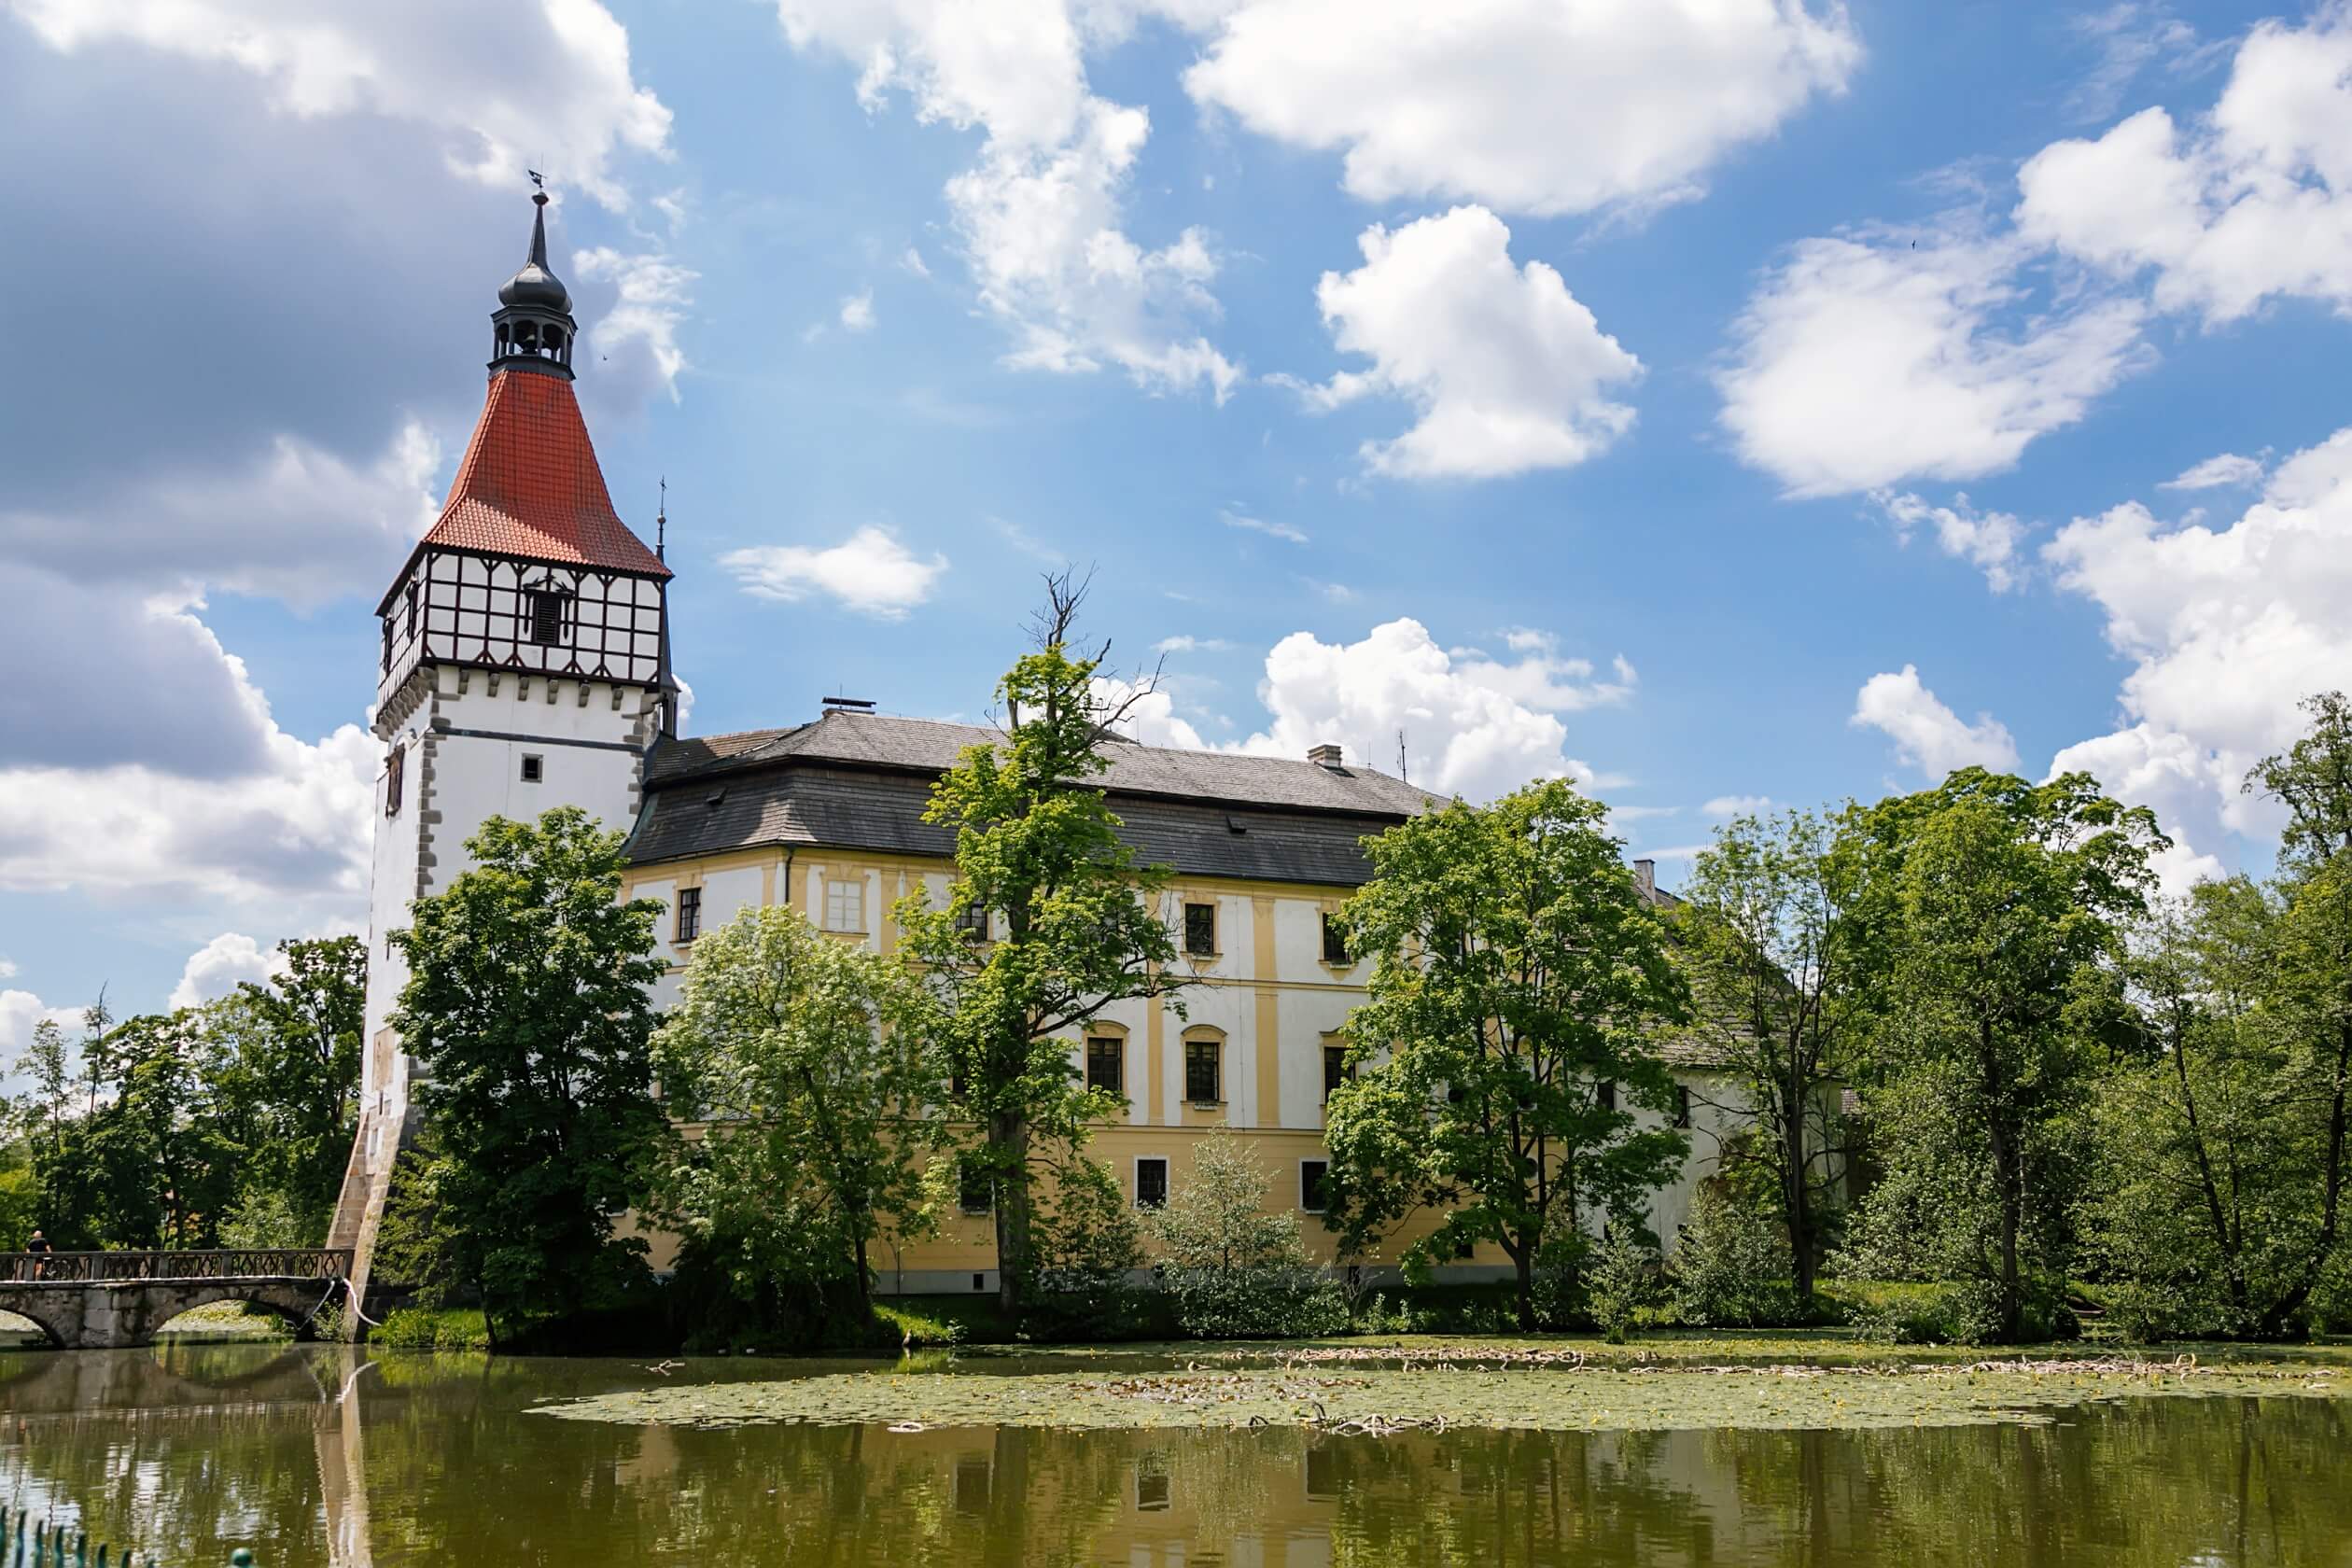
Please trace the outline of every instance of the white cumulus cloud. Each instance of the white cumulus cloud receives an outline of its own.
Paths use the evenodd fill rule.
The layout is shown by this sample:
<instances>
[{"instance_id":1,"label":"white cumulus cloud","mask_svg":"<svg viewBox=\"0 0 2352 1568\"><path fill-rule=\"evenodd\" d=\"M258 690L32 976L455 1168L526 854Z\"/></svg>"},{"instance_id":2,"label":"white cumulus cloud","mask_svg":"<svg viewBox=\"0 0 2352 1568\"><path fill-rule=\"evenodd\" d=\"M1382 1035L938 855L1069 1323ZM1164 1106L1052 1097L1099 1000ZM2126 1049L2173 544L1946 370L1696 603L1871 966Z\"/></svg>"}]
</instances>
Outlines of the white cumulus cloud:
<instances>
[{"instance_id":1,"label":"white cumulus cloud","mask_svg":"<svg viewBox=\"0 0 2352 1568\"><path fill-rule=\"evenodd\" d=\"M1552 215L1688 195L1708 168L1738 146L1763 138L1816 95L1841 91L1861 58L1861 46L1840 4L1813 7L1799 0L1462 0L1438 7L1419 0L1243 0L1189 9L1220 17L1184 84L1195 100L1227 110L1251 130L1295 146L1343 151L1345 188L1368 202L1433 197L1475 201L1508 211Z\"/></svg>"},{"instance_id":2,"label":"white cumulus cloud","mask_svg":"<svg viewBox=\"0 0 2352 1568\"><path fill-rule=\"evenodd\" d=\"M786 37L798 49L830 51L857 64L860 101L875 112L903 91L920 118L986 133L974 163L946 182L947 203L983 305L1013 332L1010 364L1070 373L1115 366L1150 391L1205 389L1221 402L1242 374L1198 328L1217 313L1209 286L1218 268L1205 232L1189 228L1160 246L1141 244L1125 231L1125 197L1151 126L1145 110L1098 97L1087 88L1080 24L1057 0L978 6L959 0L777 0Z\"/></svg>"},{"instance_id":3,"label":"white cumulus cloud","mask_svg":"<svg viewBox=\"0 0 2352 1568\"><path fill-rule=\"evenodd\" d=\"M1302 757L1318 743L1340 742L1352 763L1393 772L1401 731L1410 779L1439 792L1491 799L1540 777L1568 777L1589 786L1603 781L1596 769L1565 752L1569 733L1560 715L1631 697L1631 666L1619 662L1611 679L1596 679L1589 662L1561 656L1548 637L1500 661L1472 650L1445 650L1416 620L1403 618L1376 626L1354 643L1324 643L1307 631L1289 635L1268 651L1259 694L1272 720L1236 747L1252 753Z\"/></svg>"},{"instance_id":4,"label":"white cumulus cloud","mask_svg":"<svg viewBox=\"0 0 2352 1568\"><path fill-rule=\"evenodd\" d=\"M1369 370L1341 371L1325 384L1302 388L1311 407L1328 409L1373 396L1400 397L1418 410L1418 423L1399 437L1365 442L1361 455L1373 471L1406 478L1487 478L1575 465L1605 449L1632 425L1635 411L1608 395L1641 375L1641 362L1603 330L1554 268L1538 260L1515 268L1509 254L1509 231L1491 211L1467 205L1391 230L1376 224L1360 236L1365 264L1350 273L1324 273L1316 296L1338 348L1372 360Z\"/></svg>"},{"instance_id":5,"label":"white cumulus cloud","mask_svg":"<svg viewBox=\"0 0 2352 1568\"><path fill-rule=\"evenodd\" d=\"M2142 109L2095 139L2054 142L2021 168L2020 227L2027 235L2121 275L2151 274L2154 300L2164 309L2194 311L2215 323L2243 316L2275 295L2312 298L2352 312L2352 7L2328 0L2301 26L2275 20L2256 23L2238 47L2228 83L2211 112L2183 128L2163 108Z\"/></svg>"},{"instance_id":6,"label":"white cumulus cloud","mask_svg":"<svg viewBox=\"0 0 2352 1568\"><path fill-rule=\"evenodd\" d=\"M264 983L284 971L284 955L239 932L222 932L190 956L168 1001L175 1008L197 1006L232 993L240 982Z\"/></svg>"},{"instance_id":7,"label":"white cumulus cloud","mask_svg":"<svg viewBox=\"0 0 2352 1568\"><path fill-rule=\"evenodd\" d=\"M1895 743L1898 758L1938 781L1963 765L1977 764L1996 771L2015 770L2019 761L2016 746L2007 728L1989 715L1980 715L1975 724L1966 722L1923 684L1915 666L1907 664L1899 673L1881 673L1870 678L1858 691L1851 724L1881 730Z\"/></svg>"},{"instance_id":8,"label":"white cumulus cloud","mask_svg":"<svg viewBox=\"0 0 2352 1568\"><path fill-rule=\"evenodd\" d=\"M2158 488L2183 490L2197 490L2250 485L2261 481L2266 471L2263 460L2231 453L2223 453L2198 462L2172 480L2164 482Z\"/></svg>"},{"instance_id":9,"label":"white cumulus cloud","mask_svg":"<svg viewBox=\"0 0 2352 1568\"><path fill-rule=\"evenodd\" d=\"M875 324L876 318L874 307L872 289L868 287L856 294L845 297L839 306L838 318L843 329L852 332L861 332L872 329Z\"/></svg>"},{"instance_id":10,"label":"white cumulus cloud","mask_svg":"<svg viewBox=\"0 0 2352 1568\"><path fill-rule=\"evenodd\" d=\"M1744 461L1775 476L1797 497L1888 488L1908 478L1970 479L2009 469L2033 439L2082 419L2093 399L2147 361L2139 341L2146 308L2135 301L2083 293L2032 308L2024 272L2032 254L2011 240L1939 230L1806 239L1771 271L1735 327L1731 360L1716 378L1725 401L1722 418Z\"/></svg>"},{"instance_id":11,"label":"white cumulus cloud","mask_svg":"<svg viewBox=\"0 0 2352 1568\"><path fill-rule=\"evenodd\" d=\"M1905 542L1921 527L1931 528L1943 553L1980 567L1994 591L2006 592L2017 585L2017 553L2024 527L2015 516L1996 511L1981 511L1970 505L1965 494L1954 497L1952 506L1936 506L1915 494L1881 491L1872 496Z\"/></svg>"},{"instance_id":12,"label":"white cumulus cloud","mask_svg":"<svg viewBox=\"0 0 2352 1568\"><path fill-rule=\"evenodd\" d=\"M368 113L419 123L444 134L451 168L483 183L511 188L520 183L526 160L615 207L627 202L611 165L623 153L667 156L671 113L651 91L633 78L627 32L597 0L549 0L487 7L462 0L409 0L401 5L326 7L299 0L12 0L12 9L51 48L66 53L123 42L249 71L276 111L300 119Z\"/></svg>"},{"instance_id":13,"label":"white cumulus cloud","mask_svg":"<svg viewBox=\"0 0 2352 1568\"><path fill-rule=\"evenodd\" d=\"M947 569L947 558L935 553L928 560L912 553L887 528L871 525L858 528L846 541L830 547L764 546L731 551L719 559L750 595L791 603L819 592L848 609L883 619L898 619L929 597L935 581Z\"/></svg>"},{"instance_id":14,"label":"white cumulus cloud","mask_svg":"<svg viewBox=\"0 0 2352 1568\"><path fill-rule=\"evenodd\" d=\"M2156 768L2167 790L2149 804L2178 802L2187 779L2201 779L2209 794L2202 810L2182 817L2204 838L2217 820L2236 832L2257 830L2266 807L2237 786L2258 759L2290 743L2303 724L2296 704L2317 692L2343 688L2352 677L2352 427L2280 464L2261 497L2227 526L2167 525L2135 501L2067 524L2042 551L2063 586L2099 606L2109 643L2132 665L2120 692L2135 768Z\"/></svg>"}]
</instances>

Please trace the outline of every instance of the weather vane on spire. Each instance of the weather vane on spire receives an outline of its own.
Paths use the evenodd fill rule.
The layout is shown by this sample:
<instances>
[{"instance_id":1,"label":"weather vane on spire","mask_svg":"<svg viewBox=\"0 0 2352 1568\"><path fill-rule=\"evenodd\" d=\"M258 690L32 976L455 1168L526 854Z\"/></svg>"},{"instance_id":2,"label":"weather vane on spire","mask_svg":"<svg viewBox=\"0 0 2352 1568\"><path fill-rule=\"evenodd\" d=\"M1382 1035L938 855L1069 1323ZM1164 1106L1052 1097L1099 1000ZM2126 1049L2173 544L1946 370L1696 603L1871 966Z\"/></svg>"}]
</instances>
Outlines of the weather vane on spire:
<instances>
[{"instance_id":1,"label":"weather vane on spire","mask_svg":"<svg viewBox=\"0 0 2352 1568\"><path fill-rule=\"evenodd\" d=\"M665 559L666 501L666 480L665 474L661 477L659 483L659 503L657 509L657 537L656 553L657 559Z\"/></svg>"},{"instance_id":2,"label":"weather vane on spire","mask_svg":"<svg viewBox=\"0 0 2352 1568\"><path fill-rule=\"evenodd\" d=\"M545 178L539 171L526 168L526 174L536 189L542 192L545 189Z\"/></svg>"}]
</instances>

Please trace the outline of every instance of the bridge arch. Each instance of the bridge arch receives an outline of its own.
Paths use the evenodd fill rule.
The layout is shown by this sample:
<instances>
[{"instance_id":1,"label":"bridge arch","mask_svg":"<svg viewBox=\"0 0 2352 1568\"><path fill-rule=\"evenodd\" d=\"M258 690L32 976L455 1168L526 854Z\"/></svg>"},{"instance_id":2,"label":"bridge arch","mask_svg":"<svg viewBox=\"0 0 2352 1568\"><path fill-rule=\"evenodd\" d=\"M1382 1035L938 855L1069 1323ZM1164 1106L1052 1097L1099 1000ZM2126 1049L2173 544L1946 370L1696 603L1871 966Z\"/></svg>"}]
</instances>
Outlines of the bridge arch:
<instances>
[{"instance_id":1,"label":"bridge arch","mask_svg":"<svg viewBox=\"0 0 2352 1568\"><path fill-rule=\"evenodd\" d=\"M86 1349L146 1347L169 1322L196 1308L231 1299L249 1303L296 1324L298 1335L313 1325L317 1312L347 1279L352 1253L346 1249L221 1251L207 1253L0 1254L0 1308L28 1319L60 1348Z\"/></svg>"}]
</instances>

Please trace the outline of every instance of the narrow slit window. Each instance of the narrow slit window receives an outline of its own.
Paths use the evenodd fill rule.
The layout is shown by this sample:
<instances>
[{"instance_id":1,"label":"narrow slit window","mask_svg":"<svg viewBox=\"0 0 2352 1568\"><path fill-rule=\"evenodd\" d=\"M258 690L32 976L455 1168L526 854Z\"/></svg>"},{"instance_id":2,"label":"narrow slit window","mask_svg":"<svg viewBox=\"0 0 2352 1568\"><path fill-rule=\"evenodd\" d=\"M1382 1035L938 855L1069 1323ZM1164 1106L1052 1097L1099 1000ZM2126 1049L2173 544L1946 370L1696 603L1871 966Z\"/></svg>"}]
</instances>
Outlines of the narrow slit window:
<instances>
[{"instance_id":1,"label":"narrow slit window","mask_svg":"<svg viewBox=\"0 0 2352 1568\"><path fill-rule=\"evenodd\" d=\"M555 646L563 641L566 618L566 595L552 591L533 591L528 595L529 637L532 643L541 646Z\"/></svg>"},{"instance_id":2,"label":"narrow slit window","mask_svg":"<svg viewBox=\"0 0 2352 1568\"><path fill-rule=\"evenodd\" d=\"M701 920L701 907L702 890L697 887L679 890L676 913L675 941L679 944L691 943L698 935Z\"/></svg>"},{"instance_id":3,"label":"narrow slit window","mask_svg":"<svg viewBox=\"0 0 2352 1568\"><path fill-rule=\"evenodd\" d=\"M404 749L395 748L387 753L385 815L388 817L397 817L401 809L404 779Z\"/></svg>"},{"instance_id":4,"label":"narrow slit window","mask_svg":"<svg viewBox=\"0 0 2352 1568\"><path fill-rule=\"evenodd\" d=\"M1675 1087L1673 1103L1674 1107L1673 1125L1679 1129L1688 1129L1691 1126L1692 1097L1689 1085L1677 1084Z\"/></svg>"}]
</instances>

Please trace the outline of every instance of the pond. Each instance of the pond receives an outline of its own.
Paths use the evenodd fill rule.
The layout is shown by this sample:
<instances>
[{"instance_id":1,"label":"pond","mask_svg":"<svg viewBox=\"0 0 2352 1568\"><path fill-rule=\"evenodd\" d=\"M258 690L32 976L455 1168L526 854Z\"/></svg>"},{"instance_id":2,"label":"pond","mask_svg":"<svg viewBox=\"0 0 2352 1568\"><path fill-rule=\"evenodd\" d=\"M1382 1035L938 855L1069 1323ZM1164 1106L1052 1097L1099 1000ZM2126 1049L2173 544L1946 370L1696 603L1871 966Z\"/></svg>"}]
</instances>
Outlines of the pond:
<instances>
[{"instance_id":1,"label":"pond","mask_svg":"<svg viewBox=\"0 0 2352 1568\"><path fill-rule=\"evenodd\" d=\"M884 1363L517 1359L368 1352L343 1347L178 1343L147 1351L0 1353L0 1498L34 1510L77 1511L94 1538L133 1539L172 1564L202 1568L249 1544L264 1568L387 1568L465 1560L524 1565L733 1561L804 1564L1392 1564L1893 1565L2300 1565L2352 1562L2352 1402L2284 1392L2060 1402L1994 1423L1818 1429L1409 1430L1379 1437L1272 1425L1169 1424L1133 1430L940 1422L718 1425L632 1416L628 1397L709 1384L714 1405L747 1383L889 1371ZM967 1361L905 1379L935 1394L939 1377L1065 1377L1071 1364ZM1085 1376L1155 1377L1149 1363L1088 1363ZM552 1420L549 1402L599 1401Z\"/></svg>"}]
</instances>

